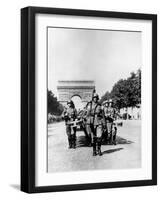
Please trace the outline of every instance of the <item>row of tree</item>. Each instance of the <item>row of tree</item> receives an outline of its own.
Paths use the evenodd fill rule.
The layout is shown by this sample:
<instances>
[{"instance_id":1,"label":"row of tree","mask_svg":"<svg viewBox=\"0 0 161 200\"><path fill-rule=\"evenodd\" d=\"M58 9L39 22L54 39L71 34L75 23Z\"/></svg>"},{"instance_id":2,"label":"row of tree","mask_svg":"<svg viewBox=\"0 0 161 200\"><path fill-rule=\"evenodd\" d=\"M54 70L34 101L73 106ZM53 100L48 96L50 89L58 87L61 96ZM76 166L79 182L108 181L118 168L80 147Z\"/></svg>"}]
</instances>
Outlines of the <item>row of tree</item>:
<instances>
[{"instance_id":1,"label":"row of tree","mask_svg":"<svg viewBox=\"0 0 161 200\"><path fill-rule=\"evenodd\" d=\"M114 106L118 108L119 109L123 108L132 107L138 106L141 102L141 71L139 68L135 74L133 71L127 79L121 79L115 84L114 85L110 93L108 90L102 97L100 101L100 103L101 103L106 100L112 99L114 103Z\"/></svg>"},{"instance_id":2,"label":"row of tree","mask_svg":"<svg viewBox=\"0 0 161 200\"><path fill-rule=\"evenodd\" d=\"M63 105L58 102L57 97L55 97L53 93L51 92L53 91L48 90L48 95L47 93L48 97L48 115L49 113L53 115L59 116L62 114L64 107L63 109Z\"/></svg>"}]
</instances>

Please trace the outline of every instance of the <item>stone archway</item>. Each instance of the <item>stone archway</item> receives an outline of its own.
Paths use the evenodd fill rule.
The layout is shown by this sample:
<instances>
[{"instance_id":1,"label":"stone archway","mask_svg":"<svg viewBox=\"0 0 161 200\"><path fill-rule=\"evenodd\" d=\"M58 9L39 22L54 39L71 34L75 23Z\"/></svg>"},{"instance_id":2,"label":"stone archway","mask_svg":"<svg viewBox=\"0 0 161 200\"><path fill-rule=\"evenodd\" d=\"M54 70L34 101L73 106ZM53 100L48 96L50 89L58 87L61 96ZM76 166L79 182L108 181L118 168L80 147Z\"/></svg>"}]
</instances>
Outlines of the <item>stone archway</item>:
<instances>
[{"instance_id":1,"label":"stone archway","mask_svg":"<svg viewBox=\"0 0 161 200\"><path fill-rule=\"evenodd\" d=\"M59 102L65 106L66 106L67 101L71 100L73 96L79 96L81 98L83 106L85 106L87 102L91 100L92 99L92 95L93 91L95 88L95 82L91 80L74 80L70 81L60 80L62 81L58 81L58 87L57 85L58 94L58 98Z\"/></svg>"},{"instance_id":2,"label":"stone archway","mask_svg":"<svg viewBox=\"0 0 161 200\"><path fill-rule=\"evenodd\" d=\"M81 98L79 95L76 95L72 96L71 100L73 101L76 109L78 110L82 110L84 106Z\"/></svg>"}]
</instances>

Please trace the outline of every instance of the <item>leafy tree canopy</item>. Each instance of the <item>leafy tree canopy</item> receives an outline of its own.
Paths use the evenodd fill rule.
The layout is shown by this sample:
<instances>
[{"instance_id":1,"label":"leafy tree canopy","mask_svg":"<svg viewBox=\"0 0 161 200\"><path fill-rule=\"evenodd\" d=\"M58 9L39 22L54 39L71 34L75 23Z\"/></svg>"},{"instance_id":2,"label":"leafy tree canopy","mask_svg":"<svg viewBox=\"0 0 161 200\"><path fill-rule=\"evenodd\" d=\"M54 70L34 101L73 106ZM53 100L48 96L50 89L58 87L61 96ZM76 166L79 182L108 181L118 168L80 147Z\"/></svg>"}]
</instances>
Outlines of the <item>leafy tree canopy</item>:
<instances>
[{"instance_id":1,"label":"leafy tree canopy","mask_svg":"<svg viewBox=\"0 0 161 200\"><path fill-rule=\"evenodd\" d=\"M63 105L58 102L57 99L52 92L53 91L48 90L48 95L47 93L48 97L48 115L49 113L54 115L58 115L58 116L62 114L63 110Z\"/></svg>"},{"instance_id":2,"label":"leafy tree canopy","mask_svg":"<svg viewBox=\"0 0 161 200\"><path fill-rule=\"evenodd\" d=\"M101 97L100 102L100 103L104 103L103 102L110 99L110 92L108 91Z\"/></svg>"},{"instance_id":3,"label":"leafy tree canopy","mask_svg":"<svg viewBox=\"0 0 161 200\"><path fill-rule=\"evenodd\" d=\"M102 102L111 98L113 99L114 104L118 109L126 107L134 107L141 103L141 71L139 68L138 71L136 73L132 72L131 72L130 76L126 79L121 79L116 83L114 85L111 91L112 92L108 92L108 90L102 97L100 101L102 104Z\"/></svg>"}]
</instances>

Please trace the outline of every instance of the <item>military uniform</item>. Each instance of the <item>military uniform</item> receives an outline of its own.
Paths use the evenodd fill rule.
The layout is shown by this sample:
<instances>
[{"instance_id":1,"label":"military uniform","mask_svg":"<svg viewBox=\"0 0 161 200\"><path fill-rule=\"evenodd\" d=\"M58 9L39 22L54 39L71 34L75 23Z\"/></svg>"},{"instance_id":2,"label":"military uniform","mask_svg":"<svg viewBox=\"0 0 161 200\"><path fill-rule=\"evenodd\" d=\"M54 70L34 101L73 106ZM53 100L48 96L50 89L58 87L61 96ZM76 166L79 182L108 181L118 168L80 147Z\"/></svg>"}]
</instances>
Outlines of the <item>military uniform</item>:
<instances>
[{"instance_id":1,"label":"military uniform","mask_svg":"<svg viewBox=\"0 0 161 200\"><path fill-rule=\"evenodd\" d=\"M100 155L102 155L101 149L102 135L103 131L103 127L105 124L105 123L101 106L98 102L97 102L92 101L88 103L86 109L86 123L88 135L92 136L91 137L91 141L93 148L93 154L94 156L98 154L97 153ZM92 97L95 98L95 97L96 96Z\"/></svg>"},{"instance_id":2,"label":"military uniform","mask_svg":"<svg viewBox=\"0 0 161 200\"><path fill-rule=\"evenodd\" d=\"M116 140L117 128L115 123L114 122L115 118L116 120L116 109L112 107L108 107L110 106L106 105L112 102L105 102L104 109L103 107L106 122L106 126L109 139L109 142L112 144L116 144Z\"/></svg>"},{"instance_id":3,"label":"military uniform","mask_svg":"<svg viewBox=\"0 0 161 200\"><path fill-rule=\"evenodd\" d=\"M66 132L68 137L69 148L76 148L76 128L75 121L77 116L77 112L75 108L71 107L67 108L64 112L64 116L66 128Z\"/></svg>"}]
</instances>

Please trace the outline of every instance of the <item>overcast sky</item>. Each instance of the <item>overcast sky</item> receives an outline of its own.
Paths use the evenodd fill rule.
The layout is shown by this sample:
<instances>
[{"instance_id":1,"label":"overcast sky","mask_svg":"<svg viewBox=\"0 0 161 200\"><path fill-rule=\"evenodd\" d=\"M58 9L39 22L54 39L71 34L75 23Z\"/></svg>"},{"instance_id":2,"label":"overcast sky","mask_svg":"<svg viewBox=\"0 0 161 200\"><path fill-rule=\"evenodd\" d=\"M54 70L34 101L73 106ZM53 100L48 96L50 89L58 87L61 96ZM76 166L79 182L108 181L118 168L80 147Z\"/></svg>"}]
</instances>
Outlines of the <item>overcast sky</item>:
<instances>
[{"instance_id":1,"label":"overcast sky","mask_svg":"<svg viewBox=\"0 0 161 200\"><path fill-rule=\"evenodd\" d=\"M48 88L53 91L53 93L57 95L57 89L56 89L58 80L95 80L97 93L101 96L107 91L111 91L112 87L119 79L123 78L127 78L130 74L130 72L135 71L139 68L141 68L142 63L141 54L141 32L131 32L113 31L73 29L55 28L49 28L48 31Z\"/></svg>"}]
</instances>

